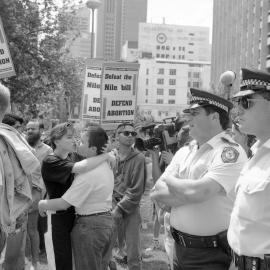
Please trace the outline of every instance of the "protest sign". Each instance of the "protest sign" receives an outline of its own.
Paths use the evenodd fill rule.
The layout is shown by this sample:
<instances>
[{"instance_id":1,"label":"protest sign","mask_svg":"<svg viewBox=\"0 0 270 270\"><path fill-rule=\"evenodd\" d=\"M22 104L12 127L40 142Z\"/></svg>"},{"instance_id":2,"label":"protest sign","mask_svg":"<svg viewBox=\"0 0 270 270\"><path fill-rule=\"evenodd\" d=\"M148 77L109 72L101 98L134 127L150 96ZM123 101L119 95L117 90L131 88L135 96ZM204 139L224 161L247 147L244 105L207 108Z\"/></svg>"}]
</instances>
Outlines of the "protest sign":
<instances>
[{"instance_id":1,"label":"protest sign","mask_svg":"<svg viewBox=\"0 0 270 270\"><path fill-rule=\"evenodd\" d=\"M134 63L114 62L104 63L103 69L101 89L102 108L101 119L102 123L109 122L115 122L132 121L134 120L136 105L136 99L138 83L138 76L139 64Z\"/></svg>"},{"instance_id":2,"label":"protest sign","mask_svg":"<svg viewBox=\"0 0 270 270\"><path fill-rule=\"evenodd\" d=\"M86 69L84 85L83 98L83 102L82 119L88 119L95 122L100 121L100 89L101 81L102 67L102 63L103 62L96 61L92 62L93 67L88 65L90 64L87 64Z\"/></svg>"},{"instance_id":3,"label":"protest sign","mask_svg":"<svg viewBox=\"0 0 270 270\"><path fill-rule=\"evenodd\" d=\"M9 50L8 43L5 34L3 24L1 18L0 19L0 78L4 78L13 76L15 75L15 71L11 57Z\"/></svg>"}]
</instances>

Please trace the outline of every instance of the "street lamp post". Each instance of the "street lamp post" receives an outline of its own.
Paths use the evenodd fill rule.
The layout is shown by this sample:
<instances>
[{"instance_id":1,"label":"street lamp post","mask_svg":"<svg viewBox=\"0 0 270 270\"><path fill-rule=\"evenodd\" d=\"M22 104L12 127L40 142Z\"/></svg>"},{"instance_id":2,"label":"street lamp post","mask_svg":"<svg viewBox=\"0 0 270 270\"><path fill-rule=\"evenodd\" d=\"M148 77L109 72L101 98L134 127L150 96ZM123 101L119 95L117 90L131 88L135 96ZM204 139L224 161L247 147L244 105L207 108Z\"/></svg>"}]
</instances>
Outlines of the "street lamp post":
<instances>
[{"instance_id":1,"label":"street lamp post","mask_svg":"<svg viewBox=\"0 0 270 270\"><path fill-rule=\"evenodd\" d=\"M94 27L95 23L94 25L94 18L95 20L94 15L95 9L98 9L101 4L100 0L90 0L86 2L86 6L91 10L92 18L92 25L90 33L91 33L91 58L94 58L94 48L95 50L94 46L95 42Z\"/></svg>"}]
</instances>

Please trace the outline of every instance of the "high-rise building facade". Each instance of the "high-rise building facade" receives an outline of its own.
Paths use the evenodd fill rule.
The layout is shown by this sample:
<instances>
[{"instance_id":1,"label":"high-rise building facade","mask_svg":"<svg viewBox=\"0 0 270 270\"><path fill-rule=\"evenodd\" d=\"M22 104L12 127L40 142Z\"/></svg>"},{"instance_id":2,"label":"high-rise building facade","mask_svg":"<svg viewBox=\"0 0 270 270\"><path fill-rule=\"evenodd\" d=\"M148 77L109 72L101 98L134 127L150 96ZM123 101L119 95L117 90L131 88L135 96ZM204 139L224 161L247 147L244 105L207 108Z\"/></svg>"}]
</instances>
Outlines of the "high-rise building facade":
<instances>
[{"instance_id":1,"label":"high-rise building facade","mask_svg":"<svg viewBox=\"0 0 270 270\"><path fill-rule=\"evenodd\" d=\"M119 60L121 57L121 53L122 45L127 41L138 41L138 30L140 22L146 22L147 12L147 0L101 0L102 3L98 10L97 21L97 29L96 52L96 58L102 58L106 60Z\"/></svg>"},{"instance_id":2,"label":"high-rise building facade","mask_svg":"<svg viewBox=\"0 0 270 270\"><path fill-rule=\"evenodd\" d=\"M151 54L151 56L155 58L172 59L178 60L197 61L210 61L209 29L208 27L188 26L161 24L144 23L140 23L139 28L139 50L144 54Z\"/></svg>"},{"instance_id":3,"label":"high-rise building facade","mask_svg":"<svg viewBox=\"0 0 270 270\"><path fill-rule=\"evenodd\" d=\"M247 67L258 68L264 70L270 70L270 38L269 34L270 28L270 17L269 12L270 8L270 4L269 0L214 0L213 15L212 55L211 59L211 84L216 88L218 87L220 75L227 70L232 70L236 72L237 78L234 86L236 91L239 85L240 76L240 67Z\"/></svg>"}]
</instances>

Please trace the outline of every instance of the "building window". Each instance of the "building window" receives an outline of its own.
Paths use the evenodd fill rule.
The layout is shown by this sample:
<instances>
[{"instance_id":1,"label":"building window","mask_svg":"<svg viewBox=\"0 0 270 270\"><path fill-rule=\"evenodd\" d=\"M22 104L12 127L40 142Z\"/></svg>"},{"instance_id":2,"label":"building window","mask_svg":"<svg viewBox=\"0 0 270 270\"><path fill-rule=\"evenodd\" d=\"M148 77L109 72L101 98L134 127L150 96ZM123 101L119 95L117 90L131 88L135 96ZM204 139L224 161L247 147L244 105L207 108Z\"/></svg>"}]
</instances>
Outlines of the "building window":
<instances>
[{"instance_id":1,"label":"building window","mask_svg":"<svg viewBox=\"0 0 270 270\"><path fill-rule=\"evenodd\" d=\"M161 111L158 111L158 116L161 116Z\"/></svg>"},{"instance_id":2,"label":"building window","mask_svg":"<svg viewBox=\"0 0 270 270\"><path fill-rule=\"evenodd\" d=\"M182 55L182 59L185 59L185 55Z\"/></svg>"},{"instance_id":3,"label":"building window","mask_svg":"<svg viewBox=\"0 0 270 270\"><path fill-rule=\"evenodd\" d=\"M164 58L166 56L163 54L161 54L161 58Z\"/></svg>"},{"instance_id":4,"label":"building window","mask_svg":"<svg viewBox=\"0 0 270 270\"><path fill-rule=\"evenodd\" d=\"M165 46L164 45L160 48L163 50L165 50Z\"/></svg>"},{"instance_id":5,"label":"building window","mask_svg":"<svg viewBox=\"0 0 270 270\"><path fill-rule=\"evenodd\" d=\"M164 84L164 79L162 79L158 78L157 80L157 84L162 85Z\"/></svg>"},{"instance_id":6,"label":"building window","mask_svg":"<svg viewBox=\"0 0 270 270\"><path fill-rule=\"evenodd\" d=\"M169 79L169 85L176 85L176 79Z\"/></svg>"},{"instance_id":7,"label":"building window","mask_svg":"<svg viewBox=\"0 0 270 270\"><path fill-rule=\"evenodd\" d=\"M199 88L200 87L200 83L198 82L193 82L193 87L195 88Z\"/></svg>"},{"instance_id":8,"label":"building window","mask_svg":"<svg viewBox=\"0 0 270 270\"><path fill-rule=\"evenodd\" d=\"M160 49L160 45L157 45L156 48L157 49L159 50Z\"/></svg>"},{"instance_id":9,"label":"building window","mask_svg":"<svg viewBox=\"0 0 270 270\"><path fill-rule=\"evenodd\" d=\"M166 46L166 50L169 50L171 48L168 46Z\"/></svg>"},{"instance_id":10,"label":"building window","mask_svg":"<svg viewBox=\"0 0 270 270\"><path fill-rule=\"evenodd\" d=\"M189 70L188 74L188 78L191 78L192 74Z\"/></svg>"},{"instance_id":11,"label":"building window","mask_svg":"<svg viewBox=\"0 0 270 270\"><path fill-rule=\"evenodd\" d=\"M188 51L189 54L193 54L195 52L191 51Z\"/></svg>"},{"instance_id":12,"label":"building window","mask_svg":"<svg viewBox=\"0 0 270 270\"><path fill-rule=\"evenodd\" d=\"M159 58L160 56L160 54L156 54L156 57Z\"/></svg>"},{"instance_id":13,"label":"building window","mask_svg":"<svg viewBox=\"0 0 270 270\"><path fill-rule=\"evenodd\" d=\"M166 58L169 58L169 56L170 55L166 54Z\"/></svg>"},{"instance_id":14,"label":"building window","mask_svg":"<svg viewBox=\"0 0 270 270\"><path fill-rule=\"evenodd\" d=\"M173 51L175 51L175 47L173 47Z\"/></svg>"},{"instance_id":15,"label":"building window","mask_svg":"<svg viewBox=\"0 0 270 270\"><path fill-rule=\"evenodd\" d=\"M176 75L176 69L170 69L169 72L170 75Z\"/></svg>"},{"instance_id":16,"label":"building window","mask_svg":"<svg viewBox=\"0 0 270 270\"><path fill-rule=\"evenodd\" d=\"M200 78L200 72L194 72L193 74L193 78Z\"/></svg>"},{"instance_id":17,"label":"building window","mask_svg":"<svg viewBox=\"0 0 270 270\"><path fill-rule=\"evenodd\" d=\"M169 95L171 96L175 96L176 90L174 89L169 89Z\"/></svg>"},{"instance_id":18,"label":"building window","mask_svg":"<svg viewBox=\"0 0 270 270\"><path fill-rule=\"evenodd\" d=\"M148 103L148 99L145 99L145 103Z\"/></svg>"},{"instance_id":19,"label":"building window","mask_svg":"<svg viewBox=\"0 0 270 270\"><path fill-rule=\"evenodd\" d=\"M146 75L149 75L149 69L147 67L146 71Z\"/></svg>"},{"instance_id":20,"label":"building window","mask_svg":"<svg viewBox=\"0 0 270 270\"><path fill-rule=\"evenodd\" d=\"M168 100L168 104L175 104L175 100Z\"/></svg>"},{"instance_id":21,"label":"building window","mask_svg":"<svg viewBox=\"0 0 270 270\"><path fill-rule=\"evenodd\" d=\"M188 82L188 88L192 87L191 86L191 82L189 80Z\"/></svg>"},{"instance_id":22,"label":"building window","mask_svg":"<svg viewBox=\"0 0 270 270\"><path fill-rule=\"evenodd\" d=\"M164 89L158 88L157 91L157 95L163 95L164 93Z\"/></svg>"},{"instance_id":23,"label":"building window","mask_svg":"<svg viewBox=\"0 0 270 270\"><path fill-rule=\"evenodd\" d=\"M189 43L189 45L193 46L195 44L193 43Z\"/></svg>"},{"instance_id":24,"label":"building window","mask_svg":"<svg viewBox=\"0 0 270 270\"><path fill-rule=\"evenodd\" d=\"M164 72L164 68L159 68L158 70L158 74L162 74L163 76Z\"/></svg>"},{"instance_id":25,"label":"building window","mask_svg":"<svg viewBox=\"0 0 270 270\"><path fill-rule=\"evenodd\" d=\"M173 55L173 59L175 59L175 55Z\"/></svg>"},{"instance_id":26,"label":"building window","mask_svg":"<svg viewBox=\"0 0 270 270\"><path fill-rule=\"evenodd\" d=\"M148 89L145 89L145 95L148 96Z\"/></svg>"},{"instance_id":27,"label":"building window","mask_svg":"<svg viewBox=\"0 0 270 270\"><path fill-rule=\"evenodd\" d=\"M185 51L185 47L182 47L182 50Z\"/></svg>"},{"instance_id":28,"label":"building window","mask_svg":"<svg viewBox=\"0 0 270 270\"><path fill-rule=\"evenodd\" d=\"M182 47L180 46L179 45L178 50L181 51Z\"/></svg>"},{"instance_id":29,"label":"building window","mask_svg":"<svg viewBox=\"0 0 270 270\"><path fill-rule=\"evenodd\" d=\"M149 79L147 77L146 81L146 85L150 84L149 83Z\"/></svg>"},{"instance_id":30,"label":"building window","mask_svg":"<svg viewBox=\"0 0 270 270\"><path fill-rule=\"evenodd\" d=\"M157 99L157 102L155 103L159 104L163 104L163 99Z\"/></svg>"},{"instance_id":31,"label":"building window","mask_svg":"<svg viewBox=\"0 0 270 270\"><path fill-rule=\"evenodd\" d=\"M189 33L190 36L194 36L196 34L192 33Z\"/></svg>"}]
</instances>

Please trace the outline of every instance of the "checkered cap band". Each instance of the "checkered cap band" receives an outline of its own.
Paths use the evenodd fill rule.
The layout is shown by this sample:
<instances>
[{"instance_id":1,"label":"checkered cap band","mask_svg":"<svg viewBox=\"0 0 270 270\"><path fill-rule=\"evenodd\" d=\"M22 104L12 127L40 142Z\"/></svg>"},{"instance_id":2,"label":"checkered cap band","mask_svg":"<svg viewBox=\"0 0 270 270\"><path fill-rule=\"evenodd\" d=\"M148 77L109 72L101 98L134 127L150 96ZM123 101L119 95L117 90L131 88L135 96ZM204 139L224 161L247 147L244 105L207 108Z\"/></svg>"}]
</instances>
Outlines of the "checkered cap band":
<instances>
[{"instance_id":1,"label":"checkered cap band","mask_svg":"<svg viewBox=\"0 0 270 270\"><path fill-rule=\"evenodd\" d=\"M190 100L191 105L193 103L203 102L207 102L210 105L212 105L222 109L226 111L227 113L228 111L228 107L220 103L209 98L194 96L192 96Z\"/></svg>"},{"instance_id":2,"label":"checkered cap band","mask_svg":"<svg viewBox=\"0 0 270 270\"><path fill-rule=\"evenodd\" d=\"M241 87L249 88L247 87L251 86L250 87L252 90L252 86L265 86L267 90L270 90L270 83L268 82L257 79L245 79L247 80L242 80L240 88Z\"/></svg>"}]
</instances>

